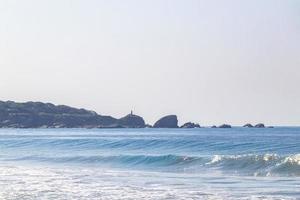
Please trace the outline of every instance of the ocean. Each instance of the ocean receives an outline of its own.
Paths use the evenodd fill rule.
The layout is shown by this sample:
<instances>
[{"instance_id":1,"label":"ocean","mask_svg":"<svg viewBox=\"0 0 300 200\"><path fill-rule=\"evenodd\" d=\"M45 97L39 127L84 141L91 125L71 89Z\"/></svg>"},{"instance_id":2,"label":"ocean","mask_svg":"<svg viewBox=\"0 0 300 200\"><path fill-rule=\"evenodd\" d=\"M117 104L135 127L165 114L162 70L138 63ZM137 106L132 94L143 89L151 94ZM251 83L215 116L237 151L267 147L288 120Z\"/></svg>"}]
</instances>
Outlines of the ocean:
<instances>
[{"instance_id":1,"label":"ocean","mask_svg":"<svg viewBox=\"0 0 300 200\"><path fill-rule=\"evenodd\" d=\"M181 199L252 199L300 199L300 128L294 127L280 127L276 128L248 128L214 129L209 128L193 129L0 129L0 199L10 200L17 199L23 200L30 199L101 199L105 200L124 199L174 200Z\"/></svg>"}]
</instances>

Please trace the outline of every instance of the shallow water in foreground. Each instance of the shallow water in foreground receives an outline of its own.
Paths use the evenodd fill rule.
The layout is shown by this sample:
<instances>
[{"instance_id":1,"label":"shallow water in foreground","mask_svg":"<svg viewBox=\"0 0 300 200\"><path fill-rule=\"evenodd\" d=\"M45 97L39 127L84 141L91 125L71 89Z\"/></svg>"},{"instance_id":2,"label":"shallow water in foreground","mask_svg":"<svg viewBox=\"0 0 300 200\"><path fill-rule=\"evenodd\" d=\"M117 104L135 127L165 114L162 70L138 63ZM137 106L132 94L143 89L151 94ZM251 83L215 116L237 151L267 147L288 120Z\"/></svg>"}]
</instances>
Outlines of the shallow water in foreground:
<instances>
[{"instance_id":1,"label":"shallow water in foreground","mask_svg":"<svg viewBox=\"0 0 300 200\"><path fill-rule=\"evenodd\" d=\"M300 128L250 129L244 128L222 129L202 129L89 129L0 129L0 199L300 199Z\"/></svg>"}]
</instances>

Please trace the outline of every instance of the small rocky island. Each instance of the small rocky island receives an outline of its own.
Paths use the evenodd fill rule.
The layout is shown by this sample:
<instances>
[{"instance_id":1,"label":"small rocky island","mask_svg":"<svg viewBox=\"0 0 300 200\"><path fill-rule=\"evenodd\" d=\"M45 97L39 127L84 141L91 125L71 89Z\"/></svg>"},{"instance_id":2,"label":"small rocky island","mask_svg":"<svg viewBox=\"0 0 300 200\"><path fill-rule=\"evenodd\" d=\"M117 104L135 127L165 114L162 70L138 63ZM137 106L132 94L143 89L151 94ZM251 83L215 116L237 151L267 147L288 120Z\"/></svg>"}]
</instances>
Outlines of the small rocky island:
<instances>
[{"instance_id":1,"label":"small rocky island","mask_svg":"<svg viewBox=\"0 0 300 200\"><path fill-rule=\"evenodd\" d=\"M176 115L170 115L166 116L158 120L153 126L155 128L178 128L178 120Z\"/></svg>"},{"instance_id":2,"label":"small rocky island","mask_svg":"<svg viewBox=\"0 0 300 200\"><path fill-rule=\"evenodd\" d=\"M246 124L242 127L249 128L273 128L275 127L271 126L266 127L263 123L259 123L255 125L249 124L250 123Z\"/></svg>"},{"instance_id":3,"label":"small rocky island","mask_svg":"<svg viewBox=\"0 0 300 200\"><path fill-rule=\"evenodd\" d=\"M199 124L190 122L188 122L184 124L179 128L201 128L201 126Z\"/></svg>"},{"instance_id":4,"label":"small rocky island","mask_svg":"<svg viewBox=\"0 0 300 200\"><path fill-rule=\"evenodd\" d=\"M55 105L51 103L33 102L19 103L12 101L0 101L0 128L202 128L199 124L191 122L184 123L181 127L178 124L178 120L176 115L168 115L163 117L156 122L155 122L153 126L146 124L144 119L141 117L132 113L118 119L110 116L100 115L93 111L84 109L80 109L64 105ZM254 126L250 124L246 124L244 127L266 128L264 124L258 124ZM232 125L224 124L220 126L214 126L211 128L231 128Z\"/></svg>"},{"instance_id":5,"label":"small rocky island","mask_svg":"<svg viewBox=\"0 0 300 200\"><path fill-rule=\"evenodd\" d=\"M219 128L232 128L232 126L228 124L223 124L218 127Z\"/></svg>"}]
</instances>

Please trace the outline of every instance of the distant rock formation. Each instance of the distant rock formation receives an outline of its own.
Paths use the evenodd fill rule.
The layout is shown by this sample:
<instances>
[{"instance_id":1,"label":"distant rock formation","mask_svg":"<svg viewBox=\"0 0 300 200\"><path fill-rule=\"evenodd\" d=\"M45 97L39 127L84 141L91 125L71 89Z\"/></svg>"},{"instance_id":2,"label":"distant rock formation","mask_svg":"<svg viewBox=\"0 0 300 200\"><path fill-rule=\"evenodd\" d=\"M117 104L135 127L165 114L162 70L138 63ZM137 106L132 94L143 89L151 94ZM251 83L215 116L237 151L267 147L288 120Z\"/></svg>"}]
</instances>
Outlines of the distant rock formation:
<instances>
[{"instance_id":1,"label":"distant rock formation","mask_svg":"<svg viewBox=\"0 0 300 200\"><path fill-rule=\"evenodd\" d=\"M190 122L188 122L184 124L179 128L201 128L199 124L197 124Z\"/></svg>"},{"instance_id":2,"label":"distant rock formation","mask_svg":"<svg viewBox=\"0 0 300 200\"><path fill-rule=\"evenodd\" d=\"M246 124L242 127L253 128L253 125L248 123L249 124Z\"/></svg>"},{"instance_id":3,"label":"distant rock formation","mask_svg":"<svg viewBox=\"0 0 300 200\"><path fill-rule=\"evenodd\" d=\"M272 126L267 127L262 123L258 123L260 124L256 124L254 127L252 124L246 124L242 127L253 128L275 128Z\"/></svg>"},{"instance_id":4,"label":"distant rock formation","mask_svg":"<svg viewBox=\"0 0 300 200\"><path fill-rule=\"evenodd\" d=\"M158 120L153 126L146 124L143 118L132 113L129 114L119 119L109 116L100 115L93 111L75 108L63 105L55 105L50 103L34 102L19 103L12 101L0 101L0 128L178 128L178 120L176 115L168 115ZM182 128L201 128L199 124L188 122L179 127ZM246 124L242 127L266 128L262 122L254 126L251 124ZM232 125L224 124L220 126L213 126L210 128L231 128ZM274 128L272 125L267 128Z\"/></svg>"},{"instance_id":5,"label":"distant rock formation","mask_svg":"<svg viewBox=\"0 0 300 200\"><path fill-rule=\"evenodd\" d=\"M210 127L212 128L216 128L218 127L214 125L212 126Z\"/></svg>"},{"instance_id":6,"label":"distant rock formation","mask_svg":"<svg viewBox=\"0 0 300 200\"><path fill-rule=\"evenodd\" d=\"M170 115L166 116L158 120L153 126L155 128L178 128L178 120L176 115Z\"/></svg>"},{"instance_id":7,"label":"distant rock formation","mask_svg":"<svg viewBox=\"0 0 300 200\"><path fill-rule=\"evenodd\" d=\"M258 128L265 128L265 125L262 123L258 123L260 124L257 124L253 127Z\"/></svg>"},{"instance_id":8,"label":"distant rock formation","mask_svg":"<svg viewBox=\"0 0 300 200\"><path fill-rule=\"evenodd\" d=\"M99 115L95 112L84 109L79 109L63 105L55 105L50 103L34 102L18 103L11 101L4 102L0 100L0 128L136 128L145 127L145 122L141 117L134 115L128 115L120 119L117 119L110 116L105 116Z\"/></svg>"},{"instance_id":9,"label":"distant rock formation","mask_svg":"<svg viewBox=\"0 0 300 200\"><path fill-rule=\"evenodd\" d=\"M125 128L144 128L145 126L145 122L143 118L139 116L131 114L129 114L124 117L119 119L117 124L118 124L124 127Z\"/></svg>"},{"instance_id":10,"label":"distant rock formation","mask_svg":"<svg viewBox=\"0 0 300 200\"><path fill-rule=\"evenodd\" d=\"M221 125L217 128L232 128L231 125L225 124Z\"/></svg>"}]
</instances>

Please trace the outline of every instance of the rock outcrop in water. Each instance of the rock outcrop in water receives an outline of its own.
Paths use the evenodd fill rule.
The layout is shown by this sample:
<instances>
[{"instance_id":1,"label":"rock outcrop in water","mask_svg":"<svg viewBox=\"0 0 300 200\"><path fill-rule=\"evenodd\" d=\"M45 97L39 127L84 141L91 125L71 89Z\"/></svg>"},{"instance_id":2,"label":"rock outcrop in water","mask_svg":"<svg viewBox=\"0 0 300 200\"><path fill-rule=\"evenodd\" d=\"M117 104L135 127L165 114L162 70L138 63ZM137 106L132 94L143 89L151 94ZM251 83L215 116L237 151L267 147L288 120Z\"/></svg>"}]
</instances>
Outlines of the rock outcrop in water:
<instances>
[{"instance_id":1,"label":"rock outcrop in water","mask_svg":"<svg viewBox=\"0 0 300 200\"><path fill-rule=\"evenodd\" d=\"M265 128L265 125L261 123L257 124L253 127L258 128Z\"/></svg>"},{"instance_id":2,"label":"rock outcrop in water","mask_svg":"<svg viewBox=\"0 0 300 200\"><path fill-rule=\"evenodd\" d=\"M184 124L179 128L201 128L199 124L197 124L190 122L188 122Z\"/></svg>"},{"instance_id":3,"label":"rock outcrop in water","mask_svg":"<svg viewBox=\"0 0 300 200\"><path fill-rule=\"evenodd\" d=\"M254 127L252 124L246 124L242 127L251 128L265 128L267 127L262 123L258 123L260 124L256 124ZM273 126L269 126L267 128L275 128Z\"/></svg>"},{"instance_id":4,"label":"rock outcrop in water","mask_svg":"<svg viewBox=\"0 0 300 200\"><path fill-rule=\"evenodd\" d=\"M249 128L253 128L253 125L248 123L249 124L245 124L243 127Z\"/></svg>"},{"instance_id":5,"label":"rock outcrop in water","mask_svg":"<svg viewBox=\"0 0 300 200\"><path fill-rule=\"evenodd\" d=\"M221 125L217 128L232 128L231 125L225 124Z\"/></svg>"},{"instance_id":6,"label":"rock outcrop in water","mask_svg":"<svg viewBox=\"0 0 300 200\"><path fill-rule=\"evenodd\" d=\"M63 105L55 105L50 103L32 102L22 103L18 103L11 101L4 102L0 100L0 128L124 128L141 128L145 127L145 122L141 117L134 115L128 115L120 119L118 119L108 116L99 115L95 112L84 109L79 109Z\"/></svg>"},{"instance_id":7,"label":"rock outcrop in water","mask_svg":"<svg viewBox=\"0 0 300 200\"><path fill-rule=\"evenodd\" d=\"M166 116L158 120L153 126L155 128L178 128L178 120L176 115L170 115Z\"/></svg>"}]
</instances>

